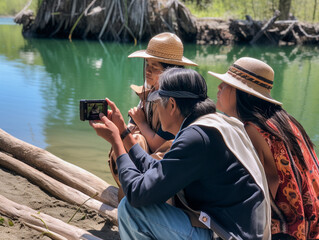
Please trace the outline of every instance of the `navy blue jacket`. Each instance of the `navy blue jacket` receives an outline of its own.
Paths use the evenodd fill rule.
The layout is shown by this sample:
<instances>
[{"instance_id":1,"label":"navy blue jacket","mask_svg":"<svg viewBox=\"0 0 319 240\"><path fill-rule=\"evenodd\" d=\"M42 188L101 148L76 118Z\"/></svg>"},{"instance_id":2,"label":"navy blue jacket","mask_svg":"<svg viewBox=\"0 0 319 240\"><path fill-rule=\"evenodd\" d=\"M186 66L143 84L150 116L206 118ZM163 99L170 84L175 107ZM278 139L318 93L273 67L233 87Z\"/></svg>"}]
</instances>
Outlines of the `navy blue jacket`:
<instances>
[{"instance_id":1,"label":"navy blue jacket","mask_svg":"<svg viewBox=\"0 0 319 240\"><path fill-rule=\"evenodd\" d=\"M257 208L264 199L263 193L249 173L226 146L222 137L218 130L212 128L202 127L194 125L188 126L192 121L186 118L180 130L176 136L170 151L160 161L152 158L137 144L132 147L128 154L124 154L118 157L117 162L120 181L126 196L131 205L135 207L139 207L159 203L163 203L180 191L184 189L186 199L190 207L196 210L203 211L208 214L218 222L228 231L240 239L258 239L255 232L254 219L251 218L252 211Z\"/></svg>"}]
</instances>

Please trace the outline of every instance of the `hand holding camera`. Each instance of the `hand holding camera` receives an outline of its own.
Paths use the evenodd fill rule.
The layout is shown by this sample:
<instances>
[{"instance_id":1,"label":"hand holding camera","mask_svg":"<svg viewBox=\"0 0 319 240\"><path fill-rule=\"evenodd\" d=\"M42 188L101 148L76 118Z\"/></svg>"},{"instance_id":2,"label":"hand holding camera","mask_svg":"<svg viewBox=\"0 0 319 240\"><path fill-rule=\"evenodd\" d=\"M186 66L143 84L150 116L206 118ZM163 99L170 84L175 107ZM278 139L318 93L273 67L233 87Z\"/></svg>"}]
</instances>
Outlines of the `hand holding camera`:
<instances>
[{"instance_id":1,"label":"hand holding camera","mask_svg":"<svg viewBox=\"0 0 319 240\"><path fill-rule=\"evenodd\" d=\"M126 129L126 125L120 111L113 102L106 98L105 100L80 100L80 119L83 121L90 120L90 125L96 130L97 134L109 142L113 145L116 140L121 140L120 135ZM108 106L110 106L111 110L108 110Z\"/></svg>"},{"instance_id":2,"label":"hand holding camera","mask_svg":"<svg viewBox=\"0 0 319 240\"><path fill-rule=\"evenodd\" d=\"M81 121L90 120L100 120L99 114L102 113L106 116L108 115L108 104L106 100L80 100L80 119Z\"/></svg>"}]
</instances>

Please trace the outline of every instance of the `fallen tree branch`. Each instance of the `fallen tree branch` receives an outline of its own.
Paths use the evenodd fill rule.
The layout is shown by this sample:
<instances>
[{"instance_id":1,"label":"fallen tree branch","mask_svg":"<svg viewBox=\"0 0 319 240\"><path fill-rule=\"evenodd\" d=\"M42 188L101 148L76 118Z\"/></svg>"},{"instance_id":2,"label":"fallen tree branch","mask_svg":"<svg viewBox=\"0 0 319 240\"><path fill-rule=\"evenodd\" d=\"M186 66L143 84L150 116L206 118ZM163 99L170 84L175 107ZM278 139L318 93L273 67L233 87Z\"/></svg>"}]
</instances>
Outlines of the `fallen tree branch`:
<instances>
[{"instance_id":1,"label":"fallen tree branch","mask_svg":"<svg viewBox=\"0 0 319 240\"><path fill-rule=\"evenodd\" d=\"M307 34L303 28L302 28L300 24L298 24L299 30L308 38L318 38L319 36L319 35L311 35Z\"/></svg>"},{"instance_id":2,"label":"fallen tree branch","mask_svg":"<svg viewBox=\"0 0 319 240\"><path fill-rule=\"evenodd\" d=\"M299 21L297 20L279 20L274 22L276 23L274 24L291 24L296 23Z\"/></svg>"},{"instance_id":3,"label":"fallen tree branch","mask_svg":"<svg viewBox=\"0 0 319 240\"><path fill-rule=\"evenodd\" d=\"M118 188L112 186L93 174L77 166L67 162L59 158L43 149L37 147L20 140L12 136L1 129L0 130L0 149L14 156L14 158L21 160L29 165L38 169L55 179L56 179L63 183L84 193L89 196L93 196L96 192L100 193L96 197L98 200L113 207L117 207L118 203L117 198L118 192Z\"/></svg>"},{"instance_id":4,"label":"fallen tree branch","mask_svg":"<svg viewBox=\"0 0 319 240\"><path fill-rule=\"evenodd\" d=\"M43 226L43 222L38 218L40 218L44 221L47 227L52 234L56 235L57 239L64 239L57 236L61 236L66 239L71 240L85 239L90 240L101 240L101 239L84 230L66 223L60 220L50 216L43 213L39 213L32 209L26 206L18 204L8 199L1 195L0 196L0 213L11 218L18 218L25 222L29 227L36 226L35 230L46 231L48 230ZM36 218L31 215L35 215L39 217Z\"/></svg>"},{"instance_id":5,"label":"fallen tree branch","mask_svg":"<svg viewBox=\"0 0 319 240\"><path fill-rule=\"evenodd\" d=\"M281 38L285 37L288 32L293 28L296 22L294 22L296 21L292 22L286 30L280 32Z\"/></svg>"},{"instance_id":6,"label":"fallen tree branch","mask_svg":"<svg viewBox=\"0 0 319 240\"><path fill-rule=\"evenodd\" d=\"M274 15L262 28L250 42L250 44L254 44L263 34L269 27L271 27L279 16L280 15L280 11L275 11L275 14Z\"/></svg>"},{"instance_id":7,"label":"fallen tree branch","mask_svg":"<svg viewBox=\"0 0 319 240\"><path fill-rule=\"evenodd\" d=\"M35 169L24 163L0 151L0 165L19 174L20 175L25 177L29 180L48 192L54 196L62 200L72 204L82 205L84 201L87 207L96 211L103 216L108 218L115 224L117 225L117 209L103 203L95 199L89 198L91 197L81 192L58 181Z\"/></svg>"},{"instance_id":8,"label":"fallen tree branch","mask_svg":"<svg viewBox=\"0 0 319 240\"><path fill-rule=\"evenodd\" d=\"M300 44L301 42L301 41L297 33L292 29L292 33L294 37L297 44Z\"/></svg>"},{"instance_id":9,"label":"fallen tree branch","mask_svg":"<svg viewBox=\"0 0 319 240\"><path fill-rule=\"evenodd\" d=\"M19 19L22 15L27 9L31 4L32 2L32 0L30 0L21 11L17 14L16 13L15 19Z\"/></svg>"},{"instance_id":10,"label":"fallen tree branch","mask_svg":"<svg viewBox=\"0 0 319 240\"><path fill-rule=\"evenodd\" d=\"M39 226L25 222L24 224L31 228L32 228L42 233L42 234L47 236L54 240L66 240L68 239L64 237L59 234L58 234Z\"/></svg>"}]
</instances>

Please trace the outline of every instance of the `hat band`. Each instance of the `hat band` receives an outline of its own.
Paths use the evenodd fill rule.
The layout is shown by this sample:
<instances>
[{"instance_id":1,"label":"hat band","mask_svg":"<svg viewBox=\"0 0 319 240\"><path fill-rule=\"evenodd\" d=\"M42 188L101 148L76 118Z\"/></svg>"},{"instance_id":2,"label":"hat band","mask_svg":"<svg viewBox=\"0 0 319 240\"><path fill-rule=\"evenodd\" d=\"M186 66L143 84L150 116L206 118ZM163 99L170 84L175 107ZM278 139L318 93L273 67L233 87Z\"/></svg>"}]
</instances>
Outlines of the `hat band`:
<instances>
[{"instance_id":1,"label":"hat band","mask_svg":"<svg viewBox=\"0 0 319 240\"><path fill-rule=\"evenodd\" d=\"M183 98L188 98L195 99L204 98L204 96L202 96L195 94L191 92L185 91L171 91L161 90L162 89L158 90L159 95L164 97L168 97Z\"/></svg>"},{"instance_id":2,"label":"hat band","mask_svg":"<svg viewBox=\"0 0 319 240\"><path fill-rule=\"evenodd\" d=\"M148 48L145 52L153 56L158 57L159 57L172 60L176 60L181 61L182 59L182 55L178 55L169 53L165 53L154 50Z\"/></svg>"},{"instance_id":3,"label":"hat band","mask_svg":"<svg viewBox=\"0 0 319 240\"><path fill-rule=\"evenodd\" d=\"M170 97L186 99L194 99L205 100L207 97L207 95L200 94L198 95L191 92L185 91L170 91L162 90L160 89L149 94L147 98L148 103L149 102L153 102L163 97Z\"/></svg>"},{"instance_id":4,"label":"hat band","mask_svg":"<svg viewBox=\"0 0 319 240\"><path fill-rule=\"evenodd\" d=\"M233 77L242 81L245 80L249 81L263 87L267 89L272 89L273 85L273 81L267 79L254 73L247 70L235 64L234 64L229 68L227 73L231 75Z\"/></svg>"}]
</instances>

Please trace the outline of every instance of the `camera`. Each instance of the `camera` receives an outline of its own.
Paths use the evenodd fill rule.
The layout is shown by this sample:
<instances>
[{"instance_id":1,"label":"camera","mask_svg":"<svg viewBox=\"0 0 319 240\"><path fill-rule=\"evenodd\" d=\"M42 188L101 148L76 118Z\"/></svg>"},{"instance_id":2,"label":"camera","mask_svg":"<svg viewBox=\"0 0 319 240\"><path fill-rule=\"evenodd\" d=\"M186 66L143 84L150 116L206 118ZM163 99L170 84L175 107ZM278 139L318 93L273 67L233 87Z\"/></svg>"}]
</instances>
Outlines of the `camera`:
<instances>
[{"instance_id":1,"label":"camera","mask_svg":"<svg viewBox=\"0 0 319 240\"><path fill-rule=\"evenodd\" d=\"M106 101L107 100L80 100L80 119L81 121L90 120L100 120L99 115L101 113L103 113L107 117L108 105Z\"/></svg>"}]
</instances>

